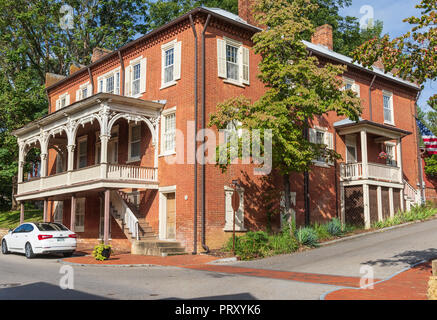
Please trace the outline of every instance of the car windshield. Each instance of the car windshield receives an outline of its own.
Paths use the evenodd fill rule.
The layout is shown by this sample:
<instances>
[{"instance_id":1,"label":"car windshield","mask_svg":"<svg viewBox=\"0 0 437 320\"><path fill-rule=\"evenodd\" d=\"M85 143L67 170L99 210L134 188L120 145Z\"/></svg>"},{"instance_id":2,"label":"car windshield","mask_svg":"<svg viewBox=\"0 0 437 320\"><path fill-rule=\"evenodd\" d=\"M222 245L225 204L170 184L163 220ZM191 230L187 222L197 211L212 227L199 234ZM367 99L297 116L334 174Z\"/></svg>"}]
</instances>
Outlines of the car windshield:
<instances>
[{"instance_id":1,"label":"car windshield","mask_svg":"<svg viewBox=\"0 0 437 320\"><path fill-rule=\"evenodd\" d=\"M58 223L37 223L35 224L40 231L68 231L68 228Z\"/></svg>"}]
</instances>

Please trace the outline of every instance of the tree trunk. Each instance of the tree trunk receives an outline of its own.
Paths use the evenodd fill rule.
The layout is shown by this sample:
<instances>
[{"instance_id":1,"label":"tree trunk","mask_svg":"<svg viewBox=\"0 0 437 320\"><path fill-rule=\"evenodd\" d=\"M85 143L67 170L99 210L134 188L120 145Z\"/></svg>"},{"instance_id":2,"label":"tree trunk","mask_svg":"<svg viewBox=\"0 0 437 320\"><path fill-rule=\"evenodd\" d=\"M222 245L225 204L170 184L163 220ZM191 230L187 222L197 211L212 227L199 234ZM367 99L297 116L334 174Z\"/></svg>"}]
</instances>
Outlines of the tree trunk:
<instances>
[{"instance_id":1,"label":"tree trunk","mask_svg":"<svg viewBox=\"0 0 437 320\"><path fill-rule=\"evenodd\" d=\"M19 205L15 198L15 196L17 189L17 179L18 178L14 177L12 179L12 186L11 203L11 210L14 211L19 210Z\"/></svg>"},{"instance_id":2,"label":"tree trunk","mask_svg":"<svg viewBox=\"0 0 437 320\"><path fill-rule=\"evenodd\" d=\"M292 221L292 227L295 223L296 218L294 213L292 212L291 207L291 200L290 181L290 175L288 174L284 174L283 176L284 194L284 198L285 212L286 216L290 216Z\"/></svg>"}]
</instances>

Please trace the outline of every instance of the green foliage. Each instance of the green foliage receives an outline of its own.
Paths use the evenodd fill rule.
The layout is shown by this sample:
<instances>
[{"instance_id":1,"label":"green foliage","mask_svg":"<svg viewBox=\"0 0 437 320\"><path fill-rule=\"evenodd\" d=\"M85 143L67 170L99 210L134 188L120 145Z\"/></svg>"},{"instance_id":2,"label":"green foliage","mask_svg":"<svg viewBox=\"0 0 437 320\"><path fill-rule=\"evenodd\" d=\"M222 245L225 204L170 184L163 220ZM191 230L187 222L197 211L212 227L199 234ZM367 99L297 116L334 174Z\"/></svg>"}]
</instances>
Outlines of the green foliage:
<instances>
[{"instance_id":1,"label":"green foliage","mask_svg":"<svg viewBox=\"0 0 437 320\"><path fill-rule=\"evenodd\" d=\"M279 233L270 235L267 233L262 231L254 232L249 232L242 236L236 237L235 250L237 256L238 256L243 260L247 260L266 257L277 254L284 254L293 252L297 250L299 246L294 236L290 232L288 228ZM232 251L233 240L231 236L225 247L227 251Z\"/></svg>"},{"instance_id":2,"label":"green foliage","mask_svg":"<svg viewBox=\"0 0 437 320\"><path fill-rule=\"evenodd\" d=\"M425 169L425 173L430 176L434 176L433 177L437 176L437 155L434 154L434 155L424 158L426 164Z\"/></svg>"},{"instance_id":3,"label":"green foliage","mask_svg":"<svg viewBox=\"0 0 437 320\"><path fill-rule=\"evenodd\" d=\"M0 212L0 228L3 229L12 229L16 228L19 224L20 220L20 211L7 211L5 212ZM25 209L25 217L24 221L27 222L42 222L43 220L43 214L41 210L37 209Z\"/></svg>"},{"instance_id":4,"label":"green foliage","mask_svg":"<svg viewBox=\"0 0 437 320\"><path fill-rule=\"evenodd\" d=\"M326 228L329 234L333 236L340 236L343 232L343 227L341 222L338 218L334 218L329 222L327 223Z\"/></svg>"},{"instance_id":5,"label":"green foliage","mask_svg":"<svg viewBox=\"0 0 437 320\"><path fill-rule=\"evenodd\" d=\"M319 242L319 239L317 233L313 228L309 227L301 227L296 231L296 235L295 235L297 240L300 245L311 247L317 247Z\"/></svg>"},{"instance_id":6,"label":"green foliage","mask_svg":"<svg viewBox=\"0 0 437 320\"><path fill-rule=\"evenodd\" d=\"M315 231L319 240L326 240L332 237L327 228L327 224L323 224L315 223L312 226L312 227Z\"/></svg>"},{"instance_id":7,"label":"green foliage","mask_svg":"<svg viewBox=\"0 0 437 320\"><path fill-rule=\"evenodd\" d=\"M103 250L105 250L109 249L111 254L112 254L112 246L110 245L106 245L102 243L94 247L94 249L92 253L92 255L95 259L99 261L103 261L107 259L107 258L102 255Z\"/></svg>"},{"instance_id":8,"label":"green foliage","mask_svg":"<svg viewBox=\"0 0 437 320\"><path fill-rule=\"evenodd\" d=\"M379 229L389 227L413 221L426 220L436 215L437 213L437 209L429 204L425 205L419 205L412 207L410 211L406 212L399 212L392 218L387 219L383 221L379 221L372 224L372 228Z\"/></svg>"}]
</instances>

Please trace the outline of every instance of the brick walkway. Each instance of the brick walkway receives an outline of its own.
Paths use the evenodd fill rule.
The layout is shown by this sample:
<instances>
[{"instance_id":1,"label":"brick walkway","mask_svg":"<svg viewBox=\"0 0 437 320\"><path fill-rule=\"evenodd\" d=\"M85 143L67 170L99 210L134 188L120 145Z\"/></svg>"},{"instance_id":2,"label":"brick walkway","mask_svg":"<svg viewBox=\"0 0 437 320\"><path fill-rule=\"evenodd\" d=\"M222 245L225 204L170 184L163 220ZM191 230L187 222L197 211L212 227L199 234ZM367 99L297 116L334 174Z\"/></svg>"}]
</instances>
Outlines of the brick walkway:
<instances>
[{"instance_id":1,"label":"brick walkway","mask_svg":"<svg viewBox=\"0 0 437 320\"><path fill-rule=\"evenodd\" d=\"M427 287L428 281L432 273L432 269L431 262L428 262L401 273L386 281L374 285L374 289L343 289L327 294L325 298L327 300L427 300Z\"/></svg>"},{"instance_id":2,"label":"brick walkway","mask_svg":"<svg viewBox=\"0 0 437 320\"><path fill-rule=\"evenodd\" d=\"M326 300L426 300L427 284L432 272L431 262L425 263L403 272L384 282L378 283L382 279L374 279L375 284L373 289L359 289L360 285L360 278L322 274L282 271L250 268L213 264L207 263L217 260L217 257L205 255L186 255L162 257L125 254L113 254L110 259L102 262L96 261L93 257L89 256L90 252L82 250L81 254L89 254L86 256L81 256L62 259L66 262L88 265L146 265L169 266L179 267L194 270L250 276L293 281L309 283L348 287L347 289L342 289L329 293L325 297Z\"/></svg>"}]
</instances>

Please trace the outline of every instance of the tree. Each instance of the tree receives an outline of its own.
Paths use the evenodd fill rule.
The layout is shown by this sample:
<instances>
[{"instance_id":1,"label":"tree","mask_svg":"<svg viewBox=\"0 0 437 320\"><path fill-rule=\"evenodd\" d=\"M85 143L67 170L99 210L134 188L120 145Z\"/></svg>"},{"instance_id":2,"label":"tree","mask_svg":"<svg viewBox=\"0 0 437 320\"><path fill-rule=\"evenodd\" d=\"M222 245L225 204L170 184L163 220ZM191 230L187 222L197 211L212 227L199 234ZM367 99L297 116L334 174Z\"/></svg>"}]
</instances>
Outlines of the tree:
<instances>
[{"instance_id":1,"label":"tree","mask_svg":"<svg viewBox=\"0 0 437 320\"><path fill-rule=\"evenodd\" d=\"M435 81L437 78L437 2L434 0L423 0L415 7L421 10L420 17L413 16L403 20L411 25L411 30L402 35L391 40L388 34L380 39L373 39L365 43L357 49L354 55L354 59L362 63L364 66L371 67L375 61L379 60L383 63L385 70L391 71L395 75L407 80L415 82L420 85L423 90L426 81ZM427 103L432 110L426 114L419 112L418 114L433 133L437 135L437 93L429 98ZM437 172L437 158L434 156L428 159L425 171L429 174Z\"/></svg>"},{"instance_id":2,"label":"tree","mask_svg":"<svg viewBox=\"0 0 437 320\"><path fill-rule=\"evenodd\" d=\"M272 166L276 173L282 176L285 196L285 212L291 216L290 191L290 173L295 172L302 172L310 170L313 159L323 156L330 160L341 157L325 146L312 143L304 138L309 125L307 120L317 116L321 116L331 111L357 121L361 112L360 101L351 90L341 90L343 83L340 75L344 73L347 67L328 63L322 66L317 57L308 55L307 49L302 41L307 33L315 32L309 17L318 7L309 0L296 0L291 3L285 0L257 0L254 5L257 20L263 25L267 26L266 30L253 35L254 52L262 56L262 60L259 66L259 78L265 85L266 91L261 98L253 103L244 97L233 98L217 105L217 113L211 115L210 126L215 126L219 129L225 129L229 123L241 123L237 126L252 132L261 129L261 137L264 138L266 130L272 130ZM227 164L222 165L224 171L232 161L230 157ZM235 156L242 157L241 152ZM240 148L243 141L240 137Z\"/></svg>"},{"instance_id":3,"label":"tree","mask_svg":"<svg viewBox=\"0 0 437 320\"><path fill-rule=\"evenodd\" d=\"M11 131L46 114L48 105L44 89L45 73L49 72L66 75L72 62L83 64L89 64L93 48L100 47L115 49L133 38L142 26L142 20L137 18L142 14L142 0L68 1L74 18L72 29L62 28L61 22L70 11L61 12L63 2L56 0L0 0L0 187L0 208L11 203L12 179L17 173L18 146L15 137L11 136Z\"/></svg>"}]
</instances>

